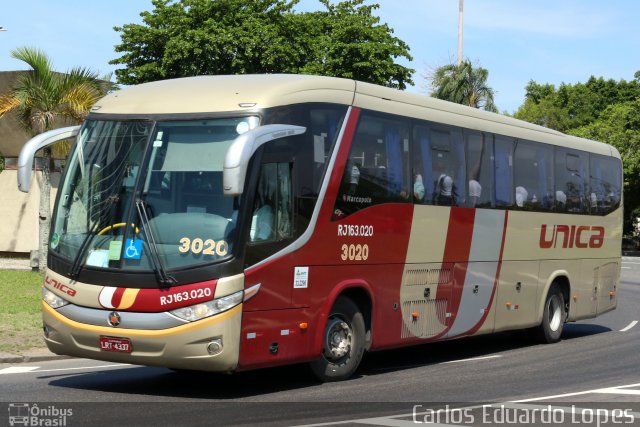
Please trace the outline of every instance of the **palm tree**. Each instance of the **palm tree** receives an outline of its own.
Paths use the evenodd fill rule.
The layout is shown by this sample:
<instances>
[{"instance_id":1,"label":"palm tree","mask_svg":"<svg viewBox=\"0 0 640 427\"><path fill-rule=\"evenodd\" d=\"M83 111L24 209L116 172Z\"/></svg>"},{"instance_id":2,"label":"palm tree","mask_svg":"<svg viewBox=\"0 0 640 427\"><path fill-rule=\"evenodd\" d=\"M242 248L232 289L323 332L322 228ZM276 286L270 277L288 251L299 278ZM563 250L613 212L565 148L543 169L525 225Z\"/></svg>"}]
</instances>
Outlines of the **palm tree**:
<instances>
[{"instance_id":1,"label":"palm tree","mask_svg":"<svg viewBox=\"0 0 640 427\"><path fill-rule=\"evenodd\" d=\"M20 75L9 92L0 95L0 117L14 110L20 124L31 136L65 125L78 124L82 122L93 104L113 87L110 82L99 79L98 74L86 68L76 67L65 73L59 73L53 70L53 66L48 56L37 48L21 47L12 51L11 56L26 63L32 69ZM45 267L48 249L50 213L50 184L49 167L51 160L51 146L43 149L42 181L39 212L39 266L42 271Z\"/></svg>"},{"instance_id":2,"label":"palm tree","mask_svg":"<svg viewBox=\"0 0 640 427\"><path fill-rule=\"evenodd\" d=\"M462 61L459 65L453 64L448 64L436 69L430 77L432 90L431 96L441 99L477 108L481 108L488 111L497 112L497 109L494 103L494 91L486 83L488 76L488 70L481 67L474 68L469 59Z\"/></svg>"}]
</instances>

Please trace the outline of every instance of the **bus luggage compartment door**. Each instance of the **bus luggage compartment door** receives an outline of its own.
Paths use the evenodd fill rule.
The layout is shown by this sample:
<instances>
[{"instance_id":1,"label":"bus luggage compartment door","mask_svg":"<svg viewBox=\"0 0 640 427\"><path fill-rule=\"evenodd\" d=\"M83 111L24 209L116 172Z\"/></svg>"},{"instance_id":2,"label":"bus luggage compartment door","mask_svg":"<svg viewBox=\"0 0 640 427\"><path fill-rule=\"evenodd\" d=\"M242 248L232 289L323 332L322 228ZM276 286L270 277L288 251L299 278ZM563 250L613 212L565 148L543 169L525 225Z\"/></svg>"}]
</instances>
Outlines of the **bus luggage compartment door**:
<instances>
[{"instance_id":1,"label":"bus luggage compartment door","mask_svg":"<svg viewBox=\"0 0 640 427\"><path fill-rule=\"evenodd\" d=\"M449 305L452 289L453 265L445 266L441 264L427 264L417 265L413 264L405 267L400 294L400 299L403 322L401 334L401 338L433 338L441 335L448 329L450 320Z\"/></svg>"}]
</instances>

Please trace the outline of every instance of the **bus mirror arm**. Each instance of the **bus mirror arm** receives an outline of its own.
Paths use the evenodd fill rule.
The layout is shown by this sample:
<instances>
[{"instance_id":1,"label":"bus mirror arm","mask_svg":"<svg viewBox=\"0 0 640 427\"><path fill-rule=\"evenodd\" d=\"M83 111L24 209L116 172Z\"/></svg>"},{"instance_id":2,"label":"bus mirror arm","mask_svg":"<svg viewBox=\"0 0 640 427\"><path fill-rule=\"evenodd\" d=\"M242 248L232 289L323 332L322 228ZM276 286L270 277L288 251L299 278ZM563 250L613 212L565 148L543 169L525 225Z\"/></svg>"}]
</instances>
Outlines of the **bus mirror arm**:
<instances>
[{"instance_id":1,"label":"bus mirror arm","mask_svg":"<svg viewBox=\"0 0 640 427\"><path fill-rule=\"evenodd\" d=\"M18 186L19 190L26 193L29 191L31 184L33 160L36 152L43 148L59 141L75 137L79 133L80 125L56 129L39 134L27 141L21 150L18 160Z\"/></svg>"},{"instance_id":2,"label":"bus mirror arm","mask_svg":"<svg viewBox=\"0 0 640 427\"><path fill-rule=\"evenodd\" d=\"M277 124L271 124L262 126L247 132L237 137L226 152L223 170L223 184L224 194L230 196L242 195L249 162L252 156L260 146L270 141L285 137L302 134L306 132L306 128L301 126Z\"/></svg>"}]
</instances>

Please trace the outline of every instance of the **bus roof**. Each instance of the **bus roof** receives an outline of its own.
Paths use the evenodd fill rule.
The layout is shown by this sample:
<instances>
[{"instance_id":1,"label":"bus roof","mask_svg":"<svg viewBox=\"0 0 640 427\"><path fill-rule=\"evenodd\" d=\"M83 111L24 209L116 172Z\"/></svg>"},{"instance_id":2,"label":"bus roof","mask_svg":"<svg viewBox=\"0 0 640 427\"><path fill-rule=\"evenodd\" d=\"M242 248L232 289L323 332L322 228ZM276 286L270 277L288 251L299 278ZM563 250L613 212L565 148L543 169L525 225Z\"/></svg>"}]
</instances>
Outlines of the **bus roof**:
<instances>
[{"instance_id":1,"label":"bus roof","mask_svg":"<svg viewBox=\"0 0 640 427\"><path fill-rule=\"evenodd\" d=\"M283 74L254 75L197 76L152 82L129 87L111 93L96 103L91 114L95 119L104 114L135 116L202 114L220 112L254 111L266 108L297 103L320 102L357 106L361 108L416 118L528 140L532 140L619 157L618 150L606 144L567 135L557 131L505 116L425 96L348 79L318 76Z\"/></svg>"},{"instance_id":2,"label":"bus roof","mask_svg":"<svg viewBox=\"0 0 640 427\"><path fill-rule=\"evenodd\" d=\"M205 113L229 111L248 111L282 105L309 102L329 102L348 105L352 104L356 82L352 80L336 78L301 75L270 74L268 75L235 75L190 77L151 82L129 87L109 94L96 104L100 109L96 112L112 114L176 114Z\"/></svg>"}]
</instances>

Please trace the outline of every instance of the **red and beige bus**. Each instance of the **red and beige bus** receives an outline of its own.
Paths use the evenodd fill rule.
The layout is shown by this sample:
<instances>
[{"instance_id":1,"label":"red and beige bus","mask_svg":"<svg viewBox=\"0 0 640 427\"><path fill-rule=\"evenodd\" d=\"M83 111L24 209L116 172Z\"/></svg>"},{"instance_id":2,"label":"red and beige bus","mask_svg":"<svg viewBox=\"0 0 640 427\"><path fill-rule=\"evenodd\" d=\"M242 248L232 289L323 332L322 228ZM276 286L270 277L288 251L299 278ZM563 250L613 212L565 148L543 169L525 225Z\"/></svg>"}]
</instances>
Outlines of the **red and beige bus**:
<instances>
[{"instance_id":1,"label":"red and beige bus","mask_svg":"<svg viewBox=\"0 0 640 427\"><path fill-rule=\"evenodd\" d=\"M346 79L293 75L195 76L143 84L111 93L94 105L83 127L62 129L38 136L26 146L19 162L20 187L28 190L33 152L48 143L78 134L59 189L52 221L47 270L43 287L44 336L49 349L55 353L118 362L182 369L229 372L309 361L313 372L323 381L346 379L356 371L364 352L516 329L531 329L543 343L559 341L565 322L594 317L616 308L622 227L622 171L619 152L609 145L570 136L512 118L417 95Z\"/></svg>"}]
</instances>

